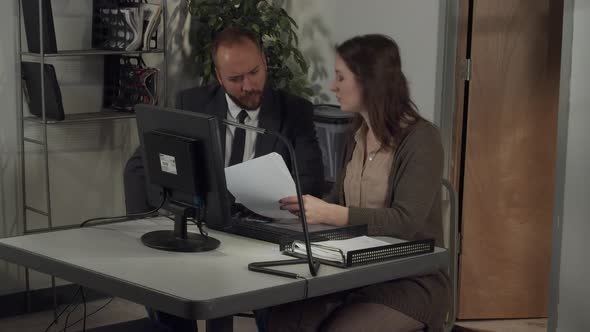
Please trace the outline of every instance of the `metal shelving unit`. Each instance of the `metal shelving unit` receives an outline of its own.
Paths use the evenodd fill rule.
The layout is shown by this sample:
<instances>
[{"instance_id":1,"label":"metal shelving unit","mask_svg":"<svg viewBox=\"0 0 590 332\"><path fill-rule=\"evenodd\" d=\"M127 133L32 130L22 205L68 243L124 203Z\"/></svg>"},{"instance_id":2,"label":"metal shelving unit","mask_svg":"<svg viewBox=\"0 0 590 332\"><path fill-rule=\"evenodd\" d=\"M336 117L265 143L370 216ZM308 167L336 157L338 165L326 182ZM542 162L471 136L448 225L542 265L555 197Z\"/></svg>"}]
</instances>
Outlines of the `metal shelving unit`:
<instances>
[{"instance_id":1,"label":"metal shelving unit","mask_svg":"<svg viewBox=\"0 0 590 332\"><path fill-rule=\"evenodd\" d=\"M114 51L110 50L90 49L85 50L76 50L60 51L56 53L48 53L44 54L25 52L21 53L22 56L25 56L37 58L46 57L44 58L59 57L86 56L93 56L116 55L127 55L150 54L165 53L163 49L144 50L130 51Z\"/></svg>"},{"instance_id":2,"label":"metal shelving unit","mask_svg":"<svg viewBox=\"0 0 590 332\"><path fill-rule=\"evenodd\" d=\"M162 48L131 51L92 49L66 50L55 53L44 53L43 8L43 2L52 0L39 0L39 53L23 52L21 42L21 26L22 14L21 0L15 0L18 8L17 25L17 50L20 56L17 70L19 75L21 70L20 62L26 58L33 59L38 62L41 68L40 72L41 88L41 117L23 116L23 95L22 82L17 82L18 95L17 100L17 116L19 123L21 173L23 233L30 234L53 231L75 227L75 225L61 226L54 227L52 215L51 198L48 135L47 136L47 126L69 125L79 123L122 120L135 118L135 113L105 109L96 112L86 113L68 114L65 109L65 119L61 121L54 121L46 117L45 92L45 74L43 69L47 58L60 58L117 55L128 55L161 54L163 58L160 70L160 80L162 87L158 100L162 103L166 101L167 81L167 67L168 63L165 48L167 44L166 31L166 22L167 9L165 0L149 1L153 4L159 4L162 8L160 24L158 30L162 32ZM35 144L42 147L45 174L44 179L46 203L46 210L33 207L27 203L26 180L26 156L25 143ZM43 216L47 218L47 228L28 230L27 211ZM25 137L25 122L36 123L42 127L40 139ZM25 268L27 311L31 308L29 268ZM57 316L57 296L55 280L55 276L51 276L51 283L53 291L54 315Z\"/></svg>"},{"instance_id":3,"label":"metal shelving unit","mask_svg":"<svg viewBox=\"0 0 590 332\"><path fill-rule=\"evenodd\" d=\"M106 120L114 120L135 118L135 114L129 112L117 111L109 109L105 109L99 112L86 113L66 114L65 119L60 121L46 120L47 124L57 125L82 122L88 122ZM26 116L23 120L35 123L44 124L43 120L37 117L31 116Z\"/></svg>"}]
</instances>

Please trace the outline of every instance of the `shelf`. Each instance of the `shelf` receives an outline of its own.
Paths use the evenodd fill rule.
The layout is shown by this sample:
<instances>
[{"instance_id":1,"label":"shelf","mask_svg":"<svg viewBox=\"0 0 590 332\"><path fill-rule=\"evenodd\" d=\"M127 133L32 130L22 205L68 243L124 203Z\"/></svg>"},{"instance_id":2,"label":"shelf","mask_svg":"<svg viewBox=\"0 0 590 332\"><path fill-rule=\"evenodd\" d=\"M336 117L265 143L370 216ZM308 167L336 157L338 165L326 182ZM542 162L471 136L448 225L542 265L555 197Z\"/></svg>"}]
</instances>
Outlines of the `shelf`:
<instances>
[{"instance_id":1,"label":"shelf","mask_svg":"<svg viewBox=\"0 0 590 332\"><path fill-rule=\"evenodd\" d=\"M38 53L22 52L21 55L26 56L38 58L45 57L65 57L80 56L119 55L149 54L159 53L163 53L165 51L162 49L145 50L129 51L106 50L98 49L90 49L86 50L75 50L59 51L56 53L47 53L42 55Z\"/></svg>"},{"instance_id":2,"label":"shelf","mask_svg":"<svg viewBox=\"0 0 590 332\"><path fill-rule=\"evenodd\" d=\"M45 143L39 140L32 139L25 137L22 139L26 142L35 144L40 145L45 145Z\"/></svg>"},{"instance_id":3,"label":"shelf","mask_svg":"<svg viewBox=\"0 0 590 332\"><path fill-rule=\"evenodd\" d=\"M70 225L58 226L43 228L37 229L27 230L23 231L24 235L35 234L64 230L75 229L80 228L79 224L73 224L75 225Z\"/></svg>"},{"instance_id":4,"label":"shelf","mask_svg":"<svg viewBox=\"0 0 590 332\"><path fill-rule=\"evenodd\" d=\"M56 125L69 123L88 122L109 120L130 119L135 118L135 113L123 111L105 110L98 112L90 113L68 114L65 115L65 119L61 121L47 120L47 124ZM28 116L23 119L26 121L38 123L43 124L42 118L33 116Z\"/></svg>"},{"instance_id":5,"label":"shelf","mask_svg":"<svg viewBox=\"0 0 590 332\"><path fill-rule=\"evenodd\" d=\"M36 213L40 215L46 216L46 217L50 215L48 213L38 209L25 205L25 209Z\"/></svg>"}]
</instances>

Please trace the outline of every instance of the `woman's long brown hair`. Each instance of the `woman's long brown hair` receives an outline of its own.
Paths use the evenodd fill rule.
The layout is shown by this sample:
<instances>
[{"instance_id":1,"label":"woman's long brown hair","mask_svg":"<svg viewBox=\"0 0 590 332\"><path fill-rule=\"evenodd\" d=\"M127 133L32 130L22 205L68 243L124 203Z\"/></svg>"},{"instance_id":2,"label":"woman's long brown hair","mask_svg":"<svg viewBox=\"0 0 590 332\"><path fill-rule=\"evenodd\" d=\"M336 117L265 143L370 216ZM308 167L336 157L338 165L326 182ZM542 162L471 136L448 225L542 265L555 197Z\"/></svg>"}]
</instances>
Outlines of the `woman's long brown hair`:
<instances>
[{"instance_id":1,"label":"woman's long brown hair","mask_svg":"<svg viewBox=\"0 0 590 332\"><path fill-rule=\"evenodd\" d=\"M417 107L410 98L408 83L401 69L401 62L398 45L389 37L378 34L371 34L352 38L336 47L336 51L354 75L361 90L363 105L367 110L371 128L378 141L386 148L395 150L409 129L421 118L417 111ZM353 133L357 131L363 123L363 118L358 114L353 121L352 126Z\"/></svg>"}]
</instances>

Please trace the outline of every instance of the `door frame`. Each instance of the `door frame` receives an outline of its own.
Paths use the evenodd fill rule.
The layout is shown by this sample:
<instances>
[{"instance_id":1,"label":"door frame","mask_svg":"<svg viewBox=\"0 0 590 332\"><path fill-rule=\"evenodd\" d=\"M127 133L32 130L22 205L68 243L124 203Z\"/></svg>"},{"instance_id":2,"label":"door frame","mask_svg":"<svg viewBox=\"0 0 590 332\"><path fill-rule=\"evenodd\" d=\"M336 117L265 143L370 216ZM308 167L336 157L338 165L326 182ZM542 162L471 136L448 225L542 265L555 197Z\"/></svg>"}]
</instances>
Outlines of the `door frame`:
<instances>
[{"instance_id":1,"label":"door frame","mask_svg":"<svg viewBox=\"0 0 590 332\"><path fill-rule=\"evenodd\" d=\"M451 182L456 192L458 192L457 182L453 173L454 157L454 125L457 112L457 93L461 93L462 98L463 86L458 84L458 59L457 54L465 54L466 34L461 27L462 23L466 16L461 10L467 7L463 4L469 0L441 0L438 46L439 62L437 66L438 87L435 103L437 110L434 121L439 127L444 152L444 167L443 176ZM450 274L452 289L452 303L449 322L454 323L457 315L458 289L458 256L460 252L460 229L457 224L458 234L456 239L452 237L449 246L451 253L457 255L451 259L452 263Z\"/></svg>"},{"instance_id":2,"label":"door frame","mask_svg":"<svg viewBox=\"0 0 590 332\"><path fill-rule=\"evenodd\" d=\"M440 126L441 137L445 153L444 160L444 177L451 180L454 186L456 186L452 173L453 160L451 159L453 146L454 117L456 113L457 69L457 55L462 44L460 34L460 23L462 19L461 6L467 0L446 0L441 2L441 15L444 19L440 18L445 26L440 28L441 34L445 34L439 40L438 49L442 59L438 67L442 72L441 86L438 90L437 101L436 105L440 105L440 111L435 117L435 122ZM462 51L466 48L463 46Z\"/></svg>"},{"instance_id":3,"label":"door frame","mask_svg":"<svg viewBox=\"0 0 590 332\"><path fill-rule=\"evenodd\" d=\"M463 88L459 85L462 81L459 70L458 54L465 54L467 42L466 20L469 0L443 1L445 21L445 32L443 42L438 49L443 51L444 58L442 68L442 85L440 89L440 113L436 120L440 127L443 146L445 152L444 167L444 176L449 179L458 193L459 170L456 166L460 156L457 148L459 136L454 132L463 130L454 125L457 121L455 117L462 116L463 108ZM573 22L574 0L564 0L561 57L560 86L557 135L556 170L552 235L552 249L548 298L548 313L547 332L553 332L557 330L562 238L562 221L564 205L566 157L569 113L569 102L572 58ZM459 289L453 288L453 298L456 304ZM458 240L459 250L456 255L460 255L461 228L459 227L459 236ZM458 286L458 277L456 273L453 281Z\"/></svg>"},{"instance_id":4,"label":"door frame","mask_svg":"<svg viewBox=\"0 0 590 332\"><path fill-rule=\"evenodd\" d=\"M562 236L562 221L564 209L565 187L566 176L565 172L569 116L569 107L571 76L573 32L573 22L574 0L564 0L562 36L560 81L557 135L554 203L553 216L552 239L552 249L549 281L548 302L548 315L547 332L553 332L557 330L558 322L558 308L561 258Z\"/></svg>"}]
</instances>

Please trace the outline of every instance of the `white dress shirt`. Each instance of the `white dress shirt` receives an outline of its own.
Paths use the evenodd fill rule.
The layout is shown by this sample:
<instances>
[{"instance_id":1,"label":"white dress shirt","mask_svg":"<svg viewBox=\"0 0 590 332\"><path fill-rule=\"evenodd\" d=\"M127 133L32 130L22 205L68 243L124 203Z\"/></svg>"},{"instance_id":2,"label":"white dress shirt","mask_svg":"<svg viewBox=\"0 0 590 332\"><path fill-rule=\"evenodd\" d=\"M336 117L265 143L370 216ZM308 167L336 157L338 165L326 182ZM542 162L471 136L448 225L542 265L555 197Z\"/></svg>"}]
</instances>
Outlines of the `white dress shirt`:
<instances>
[{"instance_id":1,"label":"white dress shirt","mask_svg":"<svg viewBox=\"0 0 590 332\"><path fill-rule=\"evenodd\" d=\"M245 130L245 136L244 153L243 162L254 158L255 152L255 145L258 132ZM226 126L225 145L225 167L228 167L231 156L234 133L236 128L232 126ZM228 106L228 111L226 117L227 120L238 122L237 118L242 109L234 103L232 99L226 94L226 98ZM244 120L244 124L256 127L258 126L258 117L260 108L253 110L246 110L248 115Z\"/></svg>"}]
</instances>

